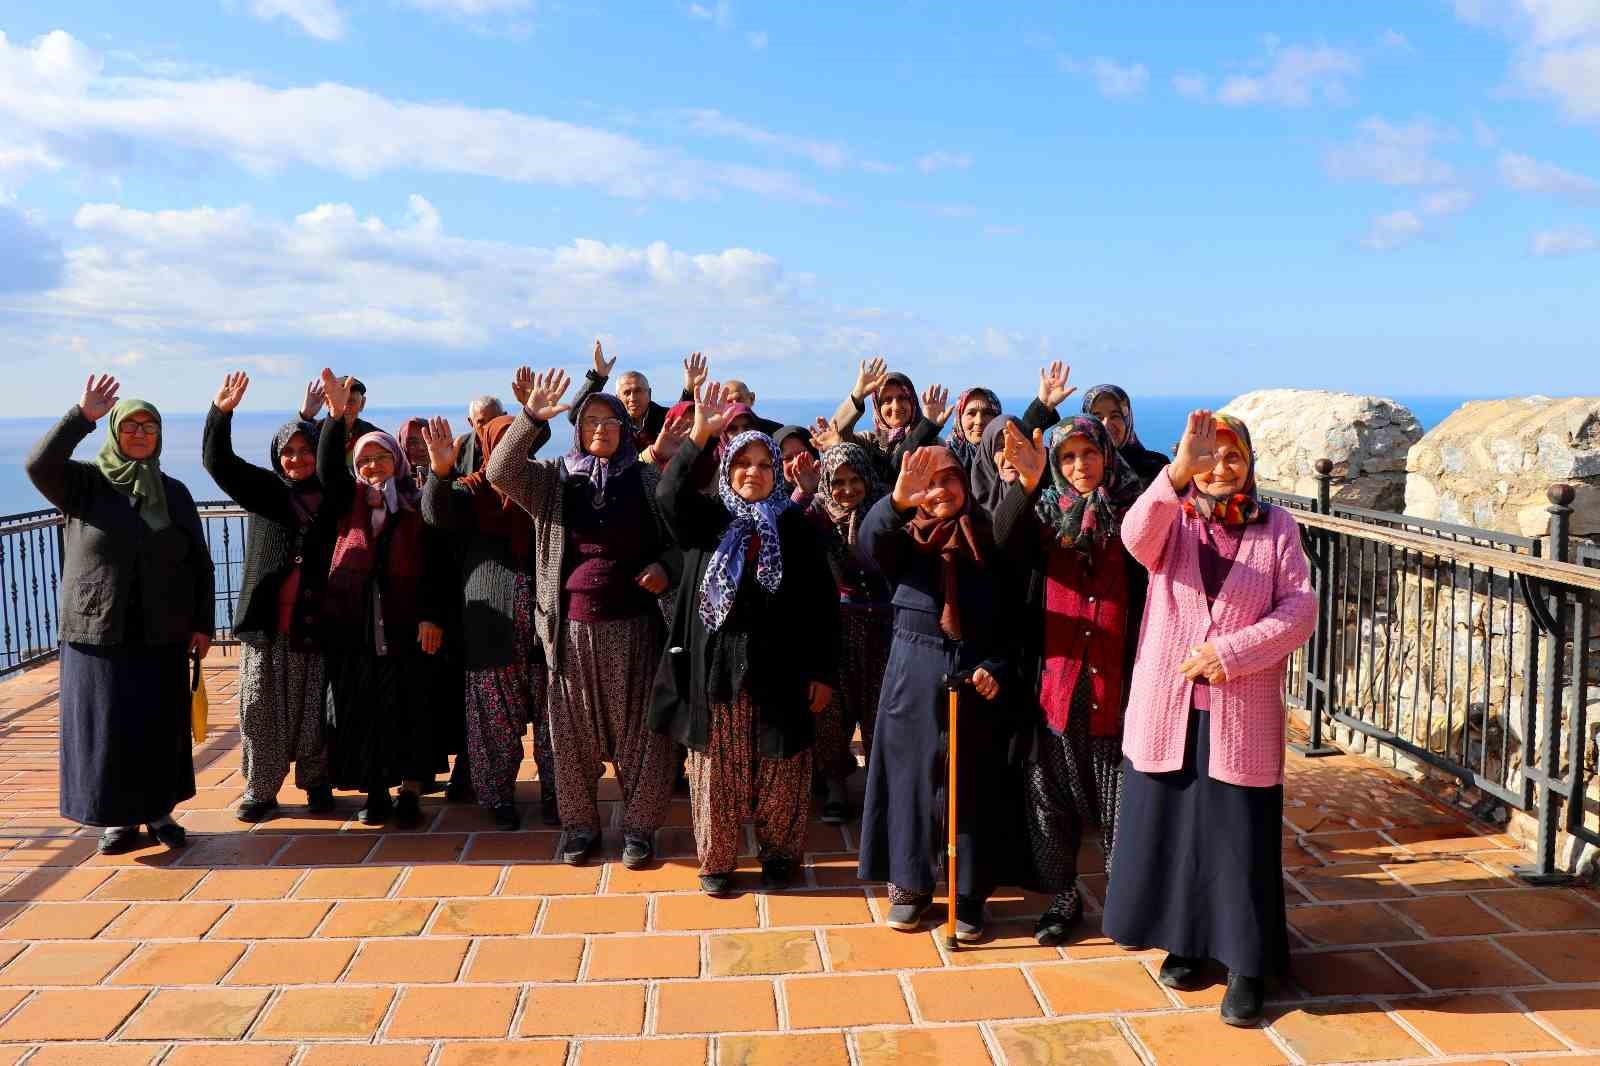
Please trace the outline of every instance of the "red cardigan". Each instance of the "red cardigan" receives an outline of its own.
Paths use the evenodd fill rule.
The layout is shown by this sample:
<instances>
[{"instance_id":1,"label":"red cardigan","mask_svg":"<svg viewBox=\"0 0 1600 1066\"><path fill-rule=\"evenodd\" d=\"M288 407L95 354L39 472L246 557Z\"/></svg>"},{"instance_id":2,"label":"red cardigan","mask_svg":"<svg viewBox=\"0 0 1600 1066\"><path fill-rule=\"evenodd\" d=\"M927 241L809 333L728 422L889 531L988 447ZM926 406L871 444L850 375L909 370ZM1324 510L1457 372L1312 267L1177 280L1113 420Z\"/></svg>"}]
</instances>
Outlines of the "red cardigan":
<instances>
[{"instance_id":1,"label":"red cardigan","mask_svg":"<svg viewBox=\"0 0 1600 1066\"><path fill-rule=\"evenodd\" d=\"M1091 699L1090 734L1096 737L1115 737L1121 734L1128 599L1127 567L1121 542L1114 538L1098 551L1092 568L1079 550L1053 545L1046 550L1045 567L1043 653L1039 698L1041 713L1050 730L1060 735L1066 729L1073 692L1084 669L1088 669Z\"/></svg>"}]
</instances>

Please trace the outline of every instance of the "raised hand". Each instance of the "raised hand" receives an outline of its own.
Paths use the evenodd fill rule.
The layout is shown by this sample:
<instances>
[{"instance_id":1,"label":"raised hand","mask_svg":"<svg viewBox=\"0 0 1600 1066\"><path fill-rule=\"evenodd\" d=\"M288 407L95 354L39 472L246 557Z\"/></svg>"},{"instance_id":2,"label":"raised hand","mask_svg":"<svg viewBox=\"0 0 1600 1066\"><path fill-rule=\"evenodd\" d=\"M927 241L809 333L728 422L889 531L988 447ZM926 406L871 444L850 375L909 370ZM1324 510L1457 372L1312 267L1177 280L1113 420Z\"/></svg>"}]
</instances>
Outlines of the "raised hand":
<instances>
[{"instance_id":1,"label":"raised hand","mask_svg":"<svg viewBox=\"0 0 1600 1066\"><path fill-rule=\"evenodd\" d=\"M682 443L689 435L693 425L693 416L689 414L671 415L666 418L656 439L651 446L652 457L659 463L668 462L677 453Z\"/></svg>"},{"instance_id":2,"label":"raised hand","mask_svg":"<svg viewBox=\"0 0 1600 1066\"><path fill-rule=\"evenodd\" d=\"M530 393L524 405L529 416L537 420L549 422L569 410L571 405L560 403L570 385L570 376L564 371L552 367L543 373L535 375Z\"/></svg>"},{"instance_id":3,"label":"raised hand","mask_svg":"<svg viewBox=\"0 0 1600 1066\"><path fill-rule=\"evenodd\" d=\"M1047 463L1043 440L1043 431L1035 428L1032 440L1024 436L1015 422L1006 421L1003 428L1004 446L1004 458L1019 472L1019 479L1029 496L1036 491L1043 478Z\"/></svg>"},{"instance_id":4,"label":"raised hand","mask_svg":"<svg viewBox=\"0 0 1600 1066\"><path fill-rule=\"evenodd\" d=\"M327 403L330 416L336 419L345 419L349 405L352 377L336 378L330 369L324 368L321 373L321 384Z\"/></svg>"},{"instance_id":5,"label":"raised hand","mask_svg":"<svg viewBox=\"0 0 1600 1066\"><path fill-rule=\"evenodd\" d=\"M600 378L609 378L617 360L614 356L609 360L605 359L602 348L601 341L597 338L593 354L594 370Z\"/></svg>"},{"instance_id":6,"label":"raised hand","mask_svg":"<svg viewBox=\"0 0 1600 1066\"><path fill-rule=\"evenodd\" d=\"M920 507L931 488L939 457L935 448L921 448L902 453L902 462L892 494L893 505L897 510L906 511Z\"/></svg>"},{"instance_id":7,"label":"raised hand","mask_svg":"<svg viewBox=\"0 0 1600 1066\"><path fill-rule=\"evenodd\" d=\"M313 378L307 383L304 399L299 413L302 421L314 421L325 404L325 395L322 383L319 378Z\"/></svg>"},{"instance_id":8,"label":"raised hand","mask_svg":"<svg viewBox=\"0 0 1600 1066\"><path fill-rule=\"evenodd\" d=\"M709 365L707 359L699 352L692 352L683 362L683 388L692 395L696 394L709 375Z\"/></svg>"},{"instance_id":9,"label":"raised hand","mask_svg":"<svg viewBox=\"0 0 1600 1066\"><path fill-rule=\"evenodd\" d=\"M949 402L949 389L937 384L932 384L923 392L922 403L924 417L942 428L947 422L953 412Z\"/></svg>"},{"instance_id":10,"label":"raised hand","mask_svg":"<svg viewBox=\"0 0 1600 1066\"><path fill-rule=\"evenodd\" d=\"M820 465L816 457L807 451L802 451L785 464L785 475L792 484L797 486L806 494L813 495L817 492L820 478Z\"/></svg>"},{"instance_id":11,"label":"raised hand","mask_svg":"<svg viewBox=\"0 0 1600 1066\"><path fill-rule=\"evenodd\" d=\"M534 385L534 372L527 364L517 368L513 375L512 389L515 400L519 406L526 406Z\"/></svg>"},{"instance_id":12,"label":"raised hand","mask_svg":"<svg viewBox=\"0 0 1600 1066\"><path fill-rule=\"evenodd\" d=\"M692 438L699 447L704 448L713 437L721 434L726 427L729 404L724 397L723 385L715 381L706 381L696 395Z\"/></svg>"},{"instance_id":13,"label":"raised hand","mask_svg":"<svg viewBox=\"0 0 1600 1066\"><path fill-rule=\"evenodd\" d=\"M843 443L842 438L827 419L818 416L811 430L812 440L815 447L820 451L824 452Z\"/></svg>"},{"instance_id":14,"label":"raised hand","mask_svg":"<svg viewBox=\"0 0 1600 1066\"><path fill-rule=\"evenodd\" d=\"M233 412L241 401L249 385L248 375L241 371L228 373L214 400L214 405L223 412Z\"/></svg>"},{"instance_id":15,"label":"raised hand","mask_svg":"<svg viewBox=\"0 0 1600 1066\"><path fill-rule=\"evenodd\" d=\"M1058 360L1040 369L1040 380L1037 397L1040 403L1052 409L1056 408L1078 390L1075 386L1069 386L1070 367Z\"/></svg>"},{"instance_id":16,"label":"raised hand","mask_svg":"<svg viewBox=\"0 0 1600 1066\"><path fill-rule=\"evenodd\" d=\"M120 386L116 379L108 375L101 375L98 379L91 374L86 383L79 405L82 414L92 422L96 422L111 410L117 401L117 394Z\"/></svg>"},{"instance_id":17,"label":"raised hand","mask_svg":"<svg viewBox=\"0 0 1600 1066\"><path fill-rule=\"evenodd\" d=\"M1217 445L1217 433L1213 411L1202 409L1190 413L1174 459L1168 468L1169 479L1174 489L1179 492L1185 490L1196 474L1211 468L1214 464Z\"/></svg>"},{"instance_id":18,"label":"raised hand","mask_svg":"<svg viewBox=\"0 0 1600 1066\"><path fill-rule=\"evenodd\" d=\"M450 425L446 417L434 416L422 425L422 434L429 453L430 466L434 475L441 478L449 477L453 472L458 451Z\"/></svg>"},{"instance_id":19,"label":"raised hand","mask_svg":"<svg viewBox=\"0 0 1600 1066\"><path fill-rule=\"evenodd\" d=\"M875 394L883 383L888 373L887 363L881 356L861 361L857 379L850 395L858 402L864 401L866 397Z\"/></svg>"}]
</instances>

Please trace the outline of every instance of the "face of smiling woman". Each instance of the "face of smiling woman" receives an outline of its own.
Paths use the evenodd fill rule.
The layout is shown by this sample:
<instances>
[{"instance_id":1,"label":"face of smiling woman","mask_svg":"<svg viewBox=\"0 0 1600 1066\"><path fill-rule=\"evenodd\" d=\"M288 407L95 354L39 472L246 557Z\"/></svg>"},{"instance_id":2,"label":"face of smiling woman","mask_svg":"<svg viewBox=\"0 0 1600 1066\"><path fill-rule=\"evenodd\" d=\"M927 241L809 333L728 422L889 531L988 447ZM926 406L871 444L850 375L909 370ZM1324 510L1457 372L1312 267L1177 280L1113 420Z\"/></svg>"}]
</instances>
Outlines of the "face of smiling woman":
<instances>
[{"instance_id":1,"label":"face of smiling woman","mask_svg":"<svg viewBox=\"0 0 1600 1066\"><path fill-rule=\"evenodd\" d=\"M395 475L395 464L393 454L381 444L375 442L365 445L356 459L355 467L357 475L367 484L375 488L380 488Z\"/></svg>"},{"instance_id":2,"label":"face of smiling woman","mask_svg":"<svg viewBox=\"0 0 1600 1066\"><path fill-rule=\"evenodd\" d=\"M137 461L147 459L156 453L160 444L160 423L146 411L138 411L121 420L118 431L118 447L129 460Z\"/></svg>"},{"instance_id":3,"label":"face of smiling woman","mask_svg":"<svg viewBox=\"0 0 1600 1066\"><path fill-rule=\"evenodd\" d=\"M1076 435L1068 437L1057 446L1055 456L1058 470L1070 485L1079 493L1086 495L1097 489L1104 479L1105 460L1099 449L1087 437Z\"/></svg>"},{"instance_id":4,"label":"face of smiling woman","mask_svg":"<svg viewBox=\"0 0 1600 1066\"><path fill-rule=\"evenodd\" d=\"M315 453L307 437L302 433L297 432L292 435L279 452L279 463L284 475L292 481L304 481L315 473Z\"/></svg>"},{"instance_id":5,"label":"face of smiling woman","mask_svg":"<svg viewBox=\"0 0 1600 1066\"><path fill-rule=\"evenodd\" d=\"M1231 496L1244 490L1249 475L1249 457L1232 434L1218 433L1214 467L1193 476L1198 490L1210 496Z\"/></svg>"},{"instance_id":6,"label":"face of smiling woman","mask_svg":"<svg viewBox=\"0 0 1600 1066\"><path fill-rule=\"evenodd\" d=\"M742 499L749 503L760 502L772 493L775 483L775 472L771 454L762 442L755 441L738 450L729 465L729 482L734 492Z\"/></svg>"}]
</instances>

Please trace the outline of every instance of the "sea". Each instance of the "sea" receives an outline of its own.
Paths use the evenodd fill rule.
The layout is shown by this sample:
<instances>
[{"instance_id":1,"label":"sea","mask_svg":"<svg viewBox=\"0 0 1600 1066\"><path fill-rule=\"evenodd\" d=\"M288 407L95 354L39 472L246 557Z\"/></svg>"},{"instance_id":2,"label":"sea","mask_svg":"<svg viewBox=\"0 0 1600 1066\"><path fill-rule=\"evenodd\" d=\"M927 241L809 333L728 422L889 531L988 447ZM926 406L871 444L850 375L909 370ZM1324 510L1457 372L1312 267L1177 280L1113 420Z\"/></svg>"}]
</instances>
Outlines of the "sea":
<instances>
[{"instance_id":1,"label":"sea","mask_svg":"<svg viewBox=\"0 0 1600 1066\"><path fill-rule=\"evenodd\" d=\"M25 457L60 415L46 417L0 419L0 518L50 507L29 481L24 470ZM164 415L166 431L162 457L162 470L186 484L197 501L217 501L225 498L201 466L201 444L205 413L168 413ZM1181 434L1188 413L1196 408L1220 408L1231 396L1150 396L1135 399L1135 428L1143 443L1154 450L1171 452ZM233 435L235 450L246 459L266 466L271 436L294 413L244 409L235 414ZM760 402L758 414L786 424L806 425L833 412L838 399L780 399ZM1426 429L1431 428L1471 397L1398 397L1392 398L1410 408ZM458 424L465 418L461 411L373 407L362 416L383 427L394 428L413 415L445 414ZM79 446L75 458L91 460L103 440L104 429L99 428ZM1002 398L1006 412L1020 414L1027 406L1028 398ZM569 442L561 431L549 449L552 456Z\"/></svg>"}]
</instances>

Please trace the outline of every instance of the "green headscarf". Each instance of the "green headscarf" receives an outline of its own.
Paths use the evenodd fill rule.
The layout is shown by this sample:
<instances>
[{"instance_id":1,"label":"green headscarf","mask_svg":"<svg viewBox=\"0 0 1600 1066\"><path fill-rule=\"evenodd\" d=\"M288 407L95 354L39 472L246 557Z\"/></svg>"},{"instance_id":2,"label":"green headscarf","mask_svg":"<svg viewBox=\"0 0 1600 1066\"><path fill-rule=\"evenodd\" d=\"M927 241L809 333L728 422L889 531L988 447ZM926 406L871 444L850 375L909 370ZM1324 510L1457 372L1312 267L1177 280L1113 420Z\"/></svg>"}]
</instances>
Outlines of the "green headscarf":
<instances>
[{"instance_id":1,"label":"green headscarf","mask_svg":"<svg viewBox=\"0 0 1600 1066\"><path fill-rule=\"evenodd\" d=\"M162 421L159 411L148 402L136 399L126 399L117 403L108 416L109 435L95 459L95 465L115 489L135 499L141 516L151 531L160 531L171 524L160 468L162 437L158 435L156 448L151 457L138 461L127 458L120 446L120 425L124 419L137 412L148 413L160 427Z\"/></svg>"}]
</instances>

